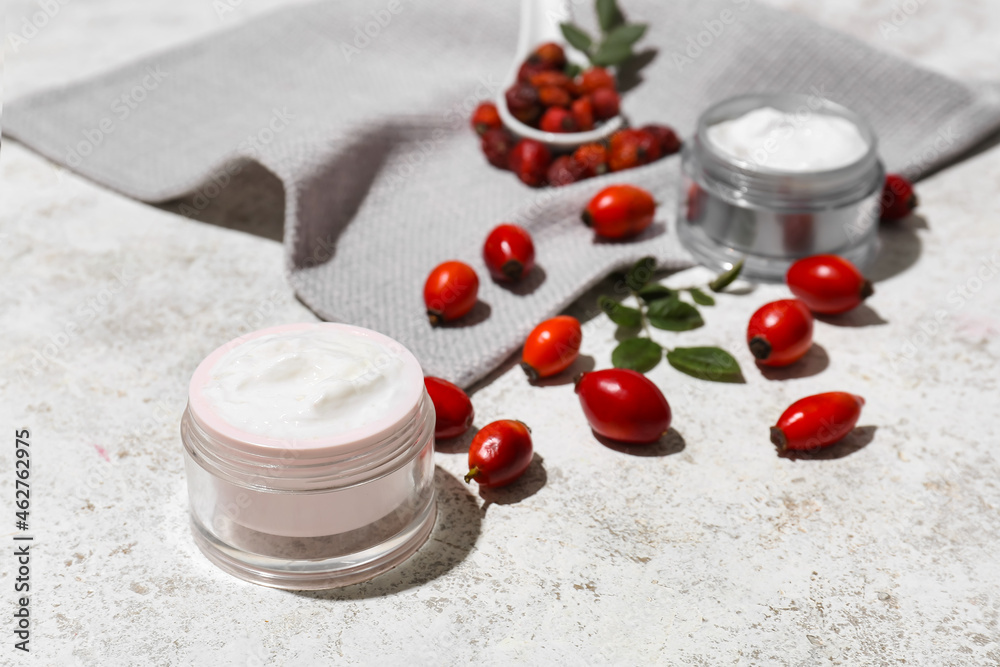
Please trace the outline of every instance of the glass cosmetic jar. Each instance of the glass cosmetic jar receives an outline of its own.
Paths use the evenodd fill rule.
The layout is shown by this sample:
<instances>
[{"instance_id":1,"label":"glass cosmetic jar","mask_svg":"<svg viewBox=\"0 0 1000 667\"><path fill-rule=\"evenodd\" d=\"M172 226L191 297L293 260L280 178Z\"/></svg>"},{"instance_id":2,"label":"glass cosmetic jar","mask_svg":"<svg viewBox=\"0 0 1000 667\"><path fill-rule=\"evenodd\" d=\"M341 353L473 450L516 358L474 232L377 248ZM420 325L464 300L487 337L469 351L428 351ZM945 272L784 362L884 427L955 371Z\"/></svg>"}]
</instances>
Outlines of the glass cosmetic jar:
<instances>
[{"instance_id":1,"label":"glass cosmetic jar","mask_svg":"<svg viewBox=\"0 0 1000 667\"><path fill-rule=\"evenodd\" d=\"M231 341L208 355L197 368L190 383L188 405L181 422L192 528L196 543L211 561L234 576L263 585L294 590L332 588L366 580L401 563L422 545L431 532L436 514L433 469L434 407L426 393L419 363L405 347L383 335L363 328L331 323L306 323L264 329Z\"/></svg>"},{"instance_id":2,"label":"glass cosmetic jar","mask_svg":"<svg viewBox=\"0 0 1000 667\"><path fill-rule=\"evenodd\" d=\"M677 229L681 242L702 264L717 270L727 269L743 258L743 275L752 280L781 281L794 260L819 253L838 254L864 268L876 255L879 203L885 172L877 152L877 138L867 122L849 109L817 96L790 94L761 94L730 98L711 107L700 116L694 137L684 145ZM751 121L743 126L759 140L754 149L740 153L719 143L720 129L731 129L733 121ZM771 122L769 134L748 115L761 109L781 118L781 122ZM846 161L829 160L823 151L840 152ZM853 154L843 152L849 143L859 149ZM830 125L850 133L828 133Z\"/></svg>"}]
</instances>

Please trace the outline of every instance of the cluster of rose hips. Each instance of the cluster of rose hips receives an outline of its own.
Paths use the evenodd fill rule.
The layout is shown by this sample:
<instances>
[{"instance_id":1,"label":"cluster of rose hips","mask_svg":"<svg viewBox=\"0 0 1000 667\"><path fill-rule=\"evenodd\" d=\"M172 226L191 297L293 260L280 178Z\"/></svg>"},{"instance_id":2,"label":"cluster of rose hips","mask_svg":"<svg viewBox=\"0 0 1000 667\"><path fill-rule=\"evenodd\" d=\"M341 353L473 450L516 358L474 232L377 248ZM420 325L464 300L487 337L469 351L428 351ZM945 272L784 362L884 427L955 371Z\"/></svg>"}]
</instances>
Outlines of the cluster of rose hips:
<instances>
[{"instance_id":1,"label":"cluster of rose hips","mask_svg":"<svg viewBox=\"0 0 1000 667\"><path fill-rule=\"evenodd\" d=\"M627 369L610 369L582 374L575 385L586 418L595 432L613 440L632 443L656 442L669 427L671 416L669 405L658 388L642 374ZM483 487L507 485L519 477L529 466L533 453L530 428L516 420L499 420L479 430L470 448L468 481L474 479ZM580 324L574 317L562 315L541 322L524 342L521 365L531 382L563 373L577 359L582 339ZM610 238L621 238L637 234L651 224L656 206L649 192L626 184L608 187L593 198L581 216L600 235ZM429 275L424 288L424 298L430 323L439 325L465 316L477 302L479 278L472 266L453 259L437 266ZM515 282L529 275L535 263L534 243L528 231L514 224L501 224L490 232L483 245L483 258L492 278L499 282ZM471 426L474 416L471 400L458 386L439 378L427 377L424 381L437 413L435 436L440 439L458 437Z\"/></svg>"},{"instance_id":2,"label":"cluster of rose hips","mask_svg":"<svg viewBox=\"0 0 1000 667\"><path fill-rule=\"evenodd\" d=\"M795 261L786 274L786 283L796 298L767 303L753 314L747 328L747 343L761 366L780 367L798 362L812 347L813 313L839 315L855 308L874 292L871 284L850 261L835 255L818 255ZM671 407L657 386L635 370L615 368L584 373L575 379L575 387L586 419L595 433L608 439L631 444L656 443L670 427ZM771 430L771 440L781 451L808 451L836 443L854 429L866 400L848 392L829 392L801 398L785 410ZM474 479L483 487L503 486L516 480L528 469L534 453L530 429L518 420L499 420L480 429L470 446L467 482ZM531 382L565 372L578 357L583 335L579 321L563 314L536 325L523 344L521 366ZM652 222L656 204L648 192L630 185L615 185L599 192L588 204L581 217L602 237L621 238L639 233ZM479 281L474 269L460 261L448 261L433 269L425 285L424 296L432 325L463 317L476 303ZM514 224L502 224L490 232L483 247L483 257L493 279L503 282L522 280L534 267L535 252L530 233ZM458 386L439 378L427 377L424 381L437 413L435 435L440 440L464 434L473 424L474 410L468 395ZM882 219L893 220L905 217L917 204L911 185L904 178L891 174L886 183Z\"/></svg>"},{"instance_id":3,"label":"cluster of rose hips","mask_svg":"<svg viewBox=\"0 0 1000 667\"><path fill-rule=\"evenodd\" d=\"M605 438L629 444L646 444L658 441L669 429L671 418L670 406L659 388L641 373L626 369L607 369L583 373L575 379L575 387L584 415L594 432ZM474 478L481 487L498 487L512 483L526 471L534 457L530 427L517 420L498 420L487 425L477 432L470 446L468 457L469 473L464 477L467 483ZM531 382L564 373L578 357L582 338L580 322L572 316L561 315L542 322L531 332L524 343L521 366ZM435 438L442 439L458 437L470 428L474 419L474 409L468 396L461 388L441 378L425 377L425 385L436 410Z\"/></svg>"},{"instance_id":4,"label":"cluster of rose hips","mask_svg":"<svg viewBox=\"0 0 1000 667\"><path fill-rule=\"evenodd\" d=\"M491 165L514 172L521 181L533 187L545 185L562 186L609 172L615 172L644 165L677 152L682 144L675 131L668 126L652 124L637 129L627 128L613 133L607 141L584 144L568 155L554 156L545 144L531 139L518 139L503 126L496 105L485 101L474 111L471 121L472 127L481 137L482 150ZM596 123L619 114L619 98L614 77L603 67L591 67L574 78L565 73L566 60L562 47L549 42L539 47L521 66L517 81L506 91L505 102L511 114L521 122L547 132L568 133L593 129Z\"/></svg>"},{"instance_id":5,"label":"cluster of rose hips","mask_svg":"<svg viewBox=\"0 0 1000 667\"><path fill-rule=\"evenodd\" d=\"M754 313L748 324L747 341L751 352L761 366L782 367L795 363L807 354L812 345L813 313L828 315L842 314L858 306L873 293L872 285L850 261L835 255L817 255L799 260L792 264L786 275L786 283L796 298L776 301L764 305ZM771 440L781 450L811 450L838 442L854 428L865 400L861 397L844 392L830 392L804 398L791 405L771 430Z\"/></svg>"}]
</instances>

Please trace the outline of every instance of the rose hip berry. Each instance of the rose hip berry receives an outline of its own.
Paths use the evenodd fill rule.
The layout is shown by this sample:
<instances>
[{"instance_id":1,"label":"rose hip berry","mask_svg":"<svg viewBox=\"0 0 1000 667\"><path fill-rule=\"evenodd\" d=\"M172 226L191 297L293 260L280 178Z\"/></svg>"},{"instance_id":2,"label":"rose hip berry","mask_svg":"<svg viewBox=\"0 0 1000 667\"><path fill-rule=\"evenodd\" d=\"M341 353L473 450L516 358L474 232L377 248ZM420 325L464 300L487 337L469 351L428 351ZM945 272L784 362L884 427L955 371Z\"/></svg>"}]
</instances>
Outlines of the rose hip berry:
<instances>
[{"instance_id":1,"label":"rose hip berry","mask_svg":"<svg viewBox=\"0 0 1000 667\"><path fill-rule=\"evenodd\" d=\"M577 84L578 91L582 94L586 94L591 93L599 89L606 88L614 91L616 88L616 82L614 77L605 69L601 67L592 67L582 73Z\"/></svg>"},{"instance_id":2,"label":"rose hip berry","mask_svg":"<svg viewBox=\"0 0 1000 667\"><path fill-rule=\"evenodd\" d=\"M552 42L542 44L536 48L532 54L528 57L527 62L540 65L552 70L560 70L564 68L566 64L566 58L564 50L559 44Z\"/></svg>"},{"instance_id":3,"label":"rose hip berry","mask_svg":"<svg viewBox=\"0 0 1000 667\"><path fill-rule=\"evenodd\" d=\"M601 175L608 171L607 158L607 150L601 143L590 143L578 147L572 156L572 160L578 165L585 176L590 177Z\"/></svg>"},{"instance_id":4,"label":"rose hip berry","mask_svg":"<svg viewBox=\"0 0 1000 667\"><path fill-rule=\"evenodd\" d=\"M427 309L427 314L432 326L457 319L468 313L476 303L479 285L479 278L471 266L459 261L446 261L435 268L427 278L424 288L424 299Z\"/></svg>"},{"instance_id":5,"label":"rose hip berry","mask_svg":"<svg viewBox=\"0 0 1000 667\"><path fill-rule=\"evenodd\" d=\"M581 216L584 223L593 228L598 235L606 238L619 239L635 235L649 227L655 215L656 204L651 194L643 189L629 185L612 185L599 192L588 204Z\"/></svg>"},{"instance_id":6,"label":"rose hip berry","mask_svg":"<svg viewBox=\"0 0 1000 667\"><path fill-rule=\"evenodd\" d=\"M546 70L533 75L530 80L531 85L539 89L551 86L560 88L567 91L571 88L572 82L570 78L561 71Z\"/></svg>"},{"instance_id":7,"label":"rose hip berry","mask_svg":"<svg viewBox=\"0 0 1000 667\"><path fill-rule=\"evenodd\" d=\"M509 112L518 120L527 124L533 123L541 114L541 107L536 89L528 83L519 82L512 85L505 93L505 99Z\"/></svg>"},{"instance_id":8,"label":"rose hip berry","mask_svg":"<svg viewBox=\"0 0 1000 667\"><path fill-rule=\"evenodd\" d=\"M531 382L552 376L566 369L577 359L582 339L582 333L579 321L571 316L561 315L542 322L528 335L523 347L521 366Z\"/></svg>"},{"instance_id":9,"label":"rose hip berry","mask_svg":"<svg viewBox=\"0 0 1000 667\"><path fill-rule=\"evenodd\" d=\"M671 408L658 387L641 373L627 369L607 369L585 373L577 380L575 389L588 423L597 434L617 441L640 444L655 442L668 430L671 422Z\"/></svg>"},{"instance_id":10,"label":"rose hip berry","mask_svg":"<svg viewBox=\"0 0 1000 667\"><path fill-rule=\"evenodd\" d=\"M551 162L551 154L545 145L537 141L529 139L521 139L511 150L508 156L508 166L525 184L536 187L544 184L548 168Z\"/></svg>"},{"instance_id":11,"label":"rose hip berry","mask_svg":"<svg viewBox=\"0 0 1000 667\"><path fill-rule=\"evenodd\" d=\"M470 447L468 459L470 470L464 477L467 483L474 479L482 487L498 487L508 485L520 477L530 465L533 455L533 447L530 430L524 423L514 420L499 420L485 426L477 432Z\"/></svg>"},{"instance_id":12,"label":"rose hip berry","mask_svg":"<svg viewBox=\"0 0 1000 667\"><path fill-rule=\"evenodd\" d=\"M514 139L510 133L505 129L501 128L486 130L481 139L481 146L482 150L490 164L501 169L508 169L509 165L509 154L515 143Z\"/></svg>"},{"instance_id":13,"label":"rose hip berry","mask_svg":"<svg viewBox=\"0 0 1000 667\"><path fill-rule=\"evenodd\" d=\"M599 120L603 120L611 118L617 115L620 109L620 100L617 92L610 88L600 88L589 94L591 101L594 117Z\"/></svg>"},{"instance_id":14,"label":"rose hip berry","mask_svg":"<svg viewBox=\"0 0 1000 667\"><path fill-rule=\"evenodd\" d=\"M642 127L640 129L654 136L659 144L661 157L668 156L678 152L681 147L681 142L675 131L668 126L651 124Z\"/></svg>"},{"instance_id":15,"label":"rose hip berry","mask_svg":"<svg viewBox=\"0 0 1000 667\"><path fill-rule=\"evenodd\" d=\"M625 129L614 133L611 137L609 143L609 166L611 171L619 171L644 165L659 159L661 155L660 144L654 135L644 130L634 129Z\"/></svg>"},{"instance_id":16,"label":"rose hip berry","mask_svg":"<svg viewBox=\"0 0 1000 667\"><path fill-rule=\"evenodd\" d=\"M554 86L547 86L538 89L538 97L540 104L544 107L569 107L572 101L570 95L565 89Z\"/></svg>"},{"instance_id":17,"label":"rose hip berry","mask_svg":"<svg viewBox=\"0 0 1000 667\"><path fill-rule=\"evenodd\" d=\"M486 134L487 130L501 128L502 124L496 105L491 102L482 102L475 110L471 119L471 124L474 130L480 135Z\"/></svg>"},{"instance_id":18,"label":"rose hip berry","mask_svg":"<svg viewBox=\"0 0 1000 667\"><path fill-rule=\"evenodd\" d=\"M572 102L571 107L571 112L580 132L593 129L594 125L594 116L592 103L589 97L582 97Z\"/></svg>"},{"instance_id":19,"label":"rose hip berry","mask_svg":"<svg viewBox=\"0 0 1000 667\"><path fill-rule=\"evenodd\" d=\"M830 445L840 440L853 430L860 416L861 410L865 403L865 398L845 392L830 392L806 397L797 401L784 411L775 426L770 428L770 440L782 451L791 450L798 451L811 450Z\"/></svg>"},{"instance_id":20,"label":"rose hip berry","mask_svg":"<svg viewBox=\"0 0 1000 667\"><path fill-rule=\"evenodd\" d=\"M760 364L771 367L779 367L791 364L803 357L812 346L813 317L804 303L796 299L786 299L766 304L756 311L750 319L747 332L747 340L751 351Z\"/></svg>"},{"instance_id":21,"label":"rose hip berry","mask_svg":"<svg viewBox=\"0 0 1000 667\"><path fill-rule=\"evenodd\" d=\"M434 406L436 415L435 428L435 439L446 439L460 436L470 428L474 419L474 411L472 403L467 394L458 386L446 380L430 376L425 376L424 381L427 392Z\"/></svg>"},{"instance_id":22,"label":"rose hip berry","mask_svg":"<svg viewBox=\"0 0 1000 667\"><path fill-rule=\"evenodd\" d=\"M880 203L881 207L881 219L888 221L898 220L907 217L918 204L918 200L911 183L903 177L897 174L888 174L886 179Z\"/></svg>"},{"instance_id":23,"label":"rose hip berry","mask_svg":"<svg viewBox=\"0 0 1000 667\"><path fill-rule=\"evenodd\" d=\"M549 185L556 187L567 185L583 180L586 176L582 169L567 154L554 159L547 172L547 180Z\"/></svg>"},{"instance_id":24,"label":"rose hip berry","mask_svg":"<svg viewBox=\"0 0 1000 667\"><path fill-rule=\"evenodd\" d=\"M853 309L874 293L872 285L849 260L835 255L824 254L804 258L793 263L786 274L786 282L793 294L807 306L813 313L830 314L839 314Z\"/></svg>"},{"instance_id":25,"label":"rose hip berry","mask_svg":"<svg viewBox=\"0 0 1000 667\"><path fill-rule=\"evenodd\" d=\"M577 131L576 123L571 113L566 109L554 106L547 109L540 122L540 129L547 132L560 133L573 132Z\"/></svg>"},{"instance_id":26,"label":"rose hip berry","mask_svg":"<svg viewBox=\"0 0 1000 667\"><path fill-rule=\"evenodd\" d=\"M535 251L531 235L524 229L514 224L502 224L493 229L486 239L483 249L483 255L484 261L494 279L500 281L517 281L530 272L534 265Z\"/></svg>"}]
</instances>

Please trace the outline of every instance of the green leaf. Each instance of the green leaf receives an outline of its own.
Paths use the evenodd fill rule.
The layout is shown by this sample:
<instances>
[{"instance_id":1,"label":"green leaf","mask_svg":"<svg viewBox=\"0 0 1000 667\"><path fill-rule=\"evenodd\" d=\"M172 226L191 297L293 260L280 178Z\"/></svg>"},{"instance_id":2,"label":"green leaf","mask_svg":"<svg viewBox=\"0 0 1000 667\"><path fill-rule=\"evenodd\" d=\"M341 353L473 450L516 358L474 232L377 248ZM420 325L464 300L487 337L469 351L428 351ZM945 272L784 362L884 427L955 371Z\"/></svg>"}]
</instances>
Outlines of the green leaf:
<instances>
[{"instance_id":1,"label":"green leaf","mask_svg":"<svg viewBox=\"0 0 1000 667\"><path fill-rule=\"evenodd\" d=\"M589 34L574 24L570 23L561 23L560 28L564 37L571 46L589 55L593 42Z\"/></svg>"},{"instance_id":2,"label":"green leaf","mask_svg":"<svg viewBox=\"0 0 1000 667\"><path fill-rule=\"evenodd\" d=\"M693 305L681 301L674 296L669 298L657 300L651 303L648 308L647 313L650 324L657 328L672 331L684 331L694 329L703 325L704 323L698 311Z\"/></svg>"},{"instance_id":3,"label":"green leaf","mask_svg":"<svg viewBox=\"0 0 1000 667\"><path fill-rule=\"evenodd\" d=\"M689 288L688 291L692 298L698 305L707 306L714 306L716 302L714 298L710 295L697 288Z\"/></svg>"},{"instance_id":4,"label":"green leaf","mask_svg":"<svg viewBox=\"0 0 1000 667\"><path fill-rule=\"evenodd\" d=\"M601 30L605 33L609 33L615 28L624 23L624 17L615 0L596 0L596 9Z\"/></svg>"},{"instance_id":5,"label":"green leaf","mask_svg":"<svg viewBox=\"0 0 1000 667\"><path fill-rule=\"evenodd\" d=\"M623 46L630 47L643 36L647 28L647 24L628 24L619 26L608 33L602 44L610 44L616 46Z\"/></svg>"},{"instance_id":6,"label":"green leaf","mask_svg":"<svg viewBox=\"0 0 1000 667\"><path fill-rule=\"evenodd\" d=\"M633 291L638 291L652 279L656 265L656 261L654 257L644 257L636 262L630 270L626 273L625 280L628 288Z\"/></svg>"},{"instance_id":7,"label":"green leaf","mask_svg":"<svg viewBox=\"0 0 1000 667\"><path fill-rule=\"evenodd\" d=\"M667 360L675 369L697 378L709 381L736 383L741 383L745 381L738 363L728 352L716 347L694 347L690 348L676 348L667 352Z\"/></svg>"},{"instance_id":8,"label":"green leaf","mask_svg":"<svg viewBox=\"0 0 1000 667\"><path fill-rule=\"evenodd\" d=\"M601 295L598 300L598 305L613 322L621 326L636 328L640 327L642 320L640 311L622 304L607 296Z\"/></svg>"},{"instance_id":9,"label":"green leaf","mask_svg":"<svg viewBox=\"0 0 1000 667\"><path fill-rule=\"evenodd\" d=\"M739 276L745 261L741 259L727 271L720 274L708 285L711 290L715 292L720 292L734 281Z\"/></svg>"},{"instance_id":10,"label":"green leaf","mask_svg":"<svg viewBox=\"0 0 1000 667\"><path fill-rule=\"evenodd\" d=\"M656 283L652 283L644 286L637 292L638 296L647 304L657 300L669 298L675 295L675 292L666 286Z\"/></svg>"},{"instance_id":11,"label":"green leaf","mask_svg":"<svg viewBox=\"0 0 1000 667\"><path fill-rule=\"evenodd\" d=\"M613 350L611 358L614 367L629 369L644 373L655 367L663 357L663 349L660 345L648 338L634 338L623 341Z\"/></svg>"},{"instance_id":12,"label":"green leaf","mask_svg":"<svg viewBox=\"0 0 1000 667\"><path fill-rule=\"evenodd\" d=\"M605 41L598 47L591 60L594 65L602 67L607 67L619 65L631 58L632 54L631 45L625 44L610 44Z\"/></svg>"},{"instance_id":13,"label":"green leaf","mask_svg":"<svg viewBox=\"0 0 1000 667\"><path fill-rule=\"evenodd\" d=\"M564 69L564 74L571 79L582 73L583 69L580 65L568 61Z\"/></svg>"}]
</instances>

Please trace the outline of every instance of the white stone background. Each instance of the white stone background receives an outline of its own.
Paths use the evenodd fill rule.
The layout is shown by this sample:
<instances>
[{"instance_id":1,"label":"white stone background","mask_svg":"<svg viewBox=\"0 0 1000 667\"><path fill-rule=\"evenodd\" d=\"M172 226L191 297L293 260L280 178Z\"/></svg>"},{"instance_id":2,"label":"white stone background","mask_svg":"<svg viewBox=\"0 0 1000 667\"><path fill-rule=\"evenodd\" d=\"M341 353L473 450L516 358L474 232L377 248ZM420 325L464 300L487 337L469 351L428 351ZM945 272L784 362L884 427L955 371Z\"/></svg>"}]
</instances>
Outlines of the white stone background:
<instances>
[{"instance_id":1,"label":"white stone background","mask_svg":"<svg viewBox=\"0 0 1000 667\"><path fill-rule=\"evenodd\" d=\"M296 594L245 584L217 570L197 551L188 532L178 421L190 372L204 355L247 324L313 320L282 277L282 250L277 242L183 218L118 196L57 168L14 142L5 142L0 161L0 368L0 422L3 426L0 600L12 603L13 430L28 425L33 434L33 635L31 656L15 655L9 614L0 615L0 664L133 664L266 665L333 664L860 664L979 665L1000 663L1000 544L997 362L1000 355L1000 280L974 281L980 261L999 258L1000 149L993 148L919 183L920 215L884 231L876 294L847 327L818 321L815 336L826 354L811 354L805 377L767 378L755 369L741 336L754 308L787 292L775 285L741 296L722 296L698 333L658 335L664 344L719 344L735 352L747 374L748 385L704 385L662 364L650 374L672 401L676 436L646 458L611 449L593 440L569 384L534 388L510 365L474 392L478 424L509 416L531 423L542 466L490 503L461 484L467 439L436 454L443 520L428 545L409 563L370 583L328 593ZM67 4L30 43L6 57L5 92L11 97L96 73L151 51L218 30L281 4L278 0L244 0L222 16L212 0L78 0ZM769 0L953 76L1000 80L1000 5L993 0L959 2L879 0ZM832 388L854 391L869 398L860 423L877 427L867 446L856 437L835 459L794 461L776 457L766 429L793 399ZM19 384L11 370L72 325L76 332L32 382ZM604 367L615 343L612 325L597 317L585 323L583 352ZM904 5L916 11L887 36L878 27ZM7 8L15 23L37 5L20 0ZM919 332L939 310L944 320L930 336ZM705 278L694 270L669 278L678 285ZM960 305L954 289L972 290Z\"/></svg>"}]
</instances>

